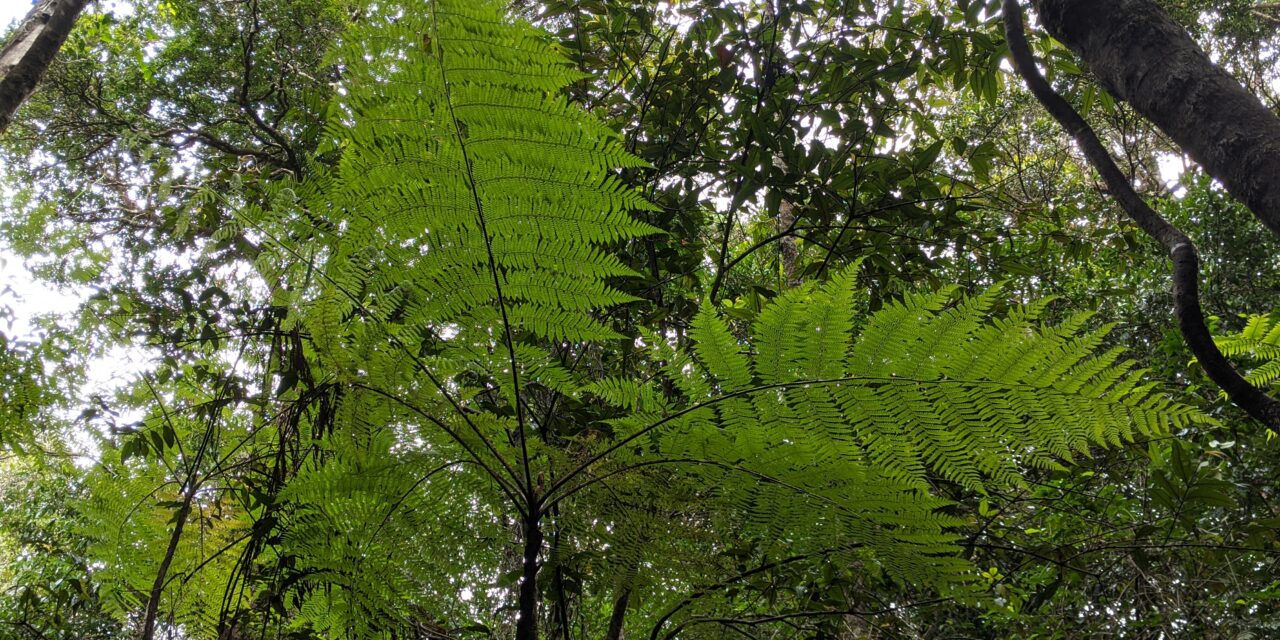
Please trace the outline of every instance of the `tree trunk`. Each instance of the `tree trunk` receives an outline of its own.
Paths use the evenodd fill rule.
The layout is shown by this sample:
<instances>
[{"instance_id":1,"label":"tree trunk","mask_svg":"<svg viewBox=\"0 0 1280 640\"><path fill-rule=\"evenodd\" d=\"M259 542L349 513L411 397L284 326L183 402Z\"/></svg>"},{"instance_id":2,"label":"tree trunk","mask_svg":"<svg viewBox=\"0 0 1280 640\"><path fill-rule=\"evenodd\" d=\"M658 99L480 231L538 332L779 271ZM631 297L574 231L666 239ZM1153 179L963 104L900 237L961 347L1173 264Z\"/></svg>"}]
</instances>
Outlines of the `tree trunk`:
<instances>
[{"instance_id":1,"label":"tree trunk","mask_svg":"<svg viewBox=\"0 0 1280 640\"><path fill-rule=\"evenodd\" d=\"M625 619L631 593L631 587L623 587L622 591L615 599L605 640L623 640L623 634Z\"/></svg>"},{"instance_id":2,"label":"tree trunk","mask_svg":"<svg viewBox=\"0 0 1280 640\"><path fill-rule=\"evenodd\" d=\"M798 244L794 235L786 235L779 240L779 250L782 273L786 288L793 288L801 285L801 279L797 277L797 263L799 255ZM797 224L795 205L784 196L779 206L779 213L777 227L779 233L790 232Z\"/></svg>"},{"instance_id":3,"label":"tree trunk","mask_svg":"<svg viewBox=\"0 0 1280 640\"><path fill-rule=\"evenodd\" d=\"M1232 76L1211 61L1181 26L1172 20L1153 0L1035 0L1041 22L1049 33L1076 52L1111 93L1132 105L1137 111L1153 122L1274 232L1280 235L1280 117L1271 112Z\"/></svg>"},{"instance_id":4,"label":"tree trunk","mask_svg":"<svg viewBox=\"0 0 1280 640\"><path fill-rule=\"evenodd\" d=\"M87 0L40 0L31 10L0 53L0 134L6 130L14 113L24 100L31 94L70 32L78 16L87 4Z\"/></svg>"},{"instance_id":5,"label":"tree trunk","mask_svg":"<svg viewBox=\"0 0 1280 640\"><path fill-rule=\"evenodd\" d=\"M194 497L198 487L193 483L189 483L189 487L184 491L182 504L176 516L175 527L171 535L169 543L150 592L145 612L141 640L153 640L160 600L167 580L167 576L183 533L186 522L190 514Z\"/></svg>"},{"instance_id":6,"label":"tree trunk","mask_svg":"<svg viewBox=\"0 0 1280 640\"><path fill-rule=\"evenodd\" d=\"M516 640L538 640L538 601L537 576L539 568L538 559L543 540L539 520L532 518L525 524L522 580L519 587L519 615L516 628Z\"/></svg>"}]
</instances>

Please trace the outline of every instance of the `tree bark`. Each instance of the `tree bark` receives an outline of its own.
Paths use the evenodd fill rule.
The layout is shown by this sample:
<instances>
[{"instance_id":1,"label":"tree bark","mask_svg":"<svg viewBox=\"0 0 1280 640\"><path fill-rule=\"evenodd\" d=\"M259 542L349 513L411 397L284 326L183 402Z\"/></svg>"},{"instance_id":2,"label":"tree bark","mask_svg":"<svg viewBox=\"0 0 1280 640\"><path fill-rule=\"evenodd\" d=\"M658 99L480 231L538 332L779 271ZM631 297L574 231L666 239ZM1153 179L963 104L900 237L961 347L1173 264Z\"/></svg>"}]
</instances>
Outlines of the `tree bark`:
<instances>
[{"instance_id":1,"label":"tree bark","mask_svg":"<svg viewBox=\"0 0 1280 640\"><path fill-rule=\"evenodd\" d=\"M543 535L537 517L531 517L525 525L524 538L523 567L518 599L519 615L516 628L516 640L538 640L538 603L537 576L539 569L538 557L543 543Z\"/></svg>"},{"instance_id":2,"label":"tree bark","mask_svg":"<svg viewBox=\"0 0 1280 640\"><path fill-rule=\"evenodd\" d=\"M1170 18L1153 0L1033 0L1044 28L1080 56L1109 92L1127 102L1173 139L1185 152L1251 210L1272 231L1280 236L1280 117L1273 113L1226 71L1212 62L1182 27Z\"/></svg>"},{"instance_id":3,"label":"tree bark","mask_svg":"<svg viewBox=\"0 0 1280 640\"><path fill-rule=\"evenodd\" d=\"M63 44L88 0L41 0L32 8L9 41L0 52L0 134L6 130L12 119L13 114L25 99L32 93L56 54Z\"/></svg>"},{"instance_id":4,"label":"tree bark","mask_svg":"<svg viewBox=\"0 0 1280 640\"><path fill-rule=\"evenodd\" d=\"M788 234L779 240L779 251L782 274L786 288L793 288L801 285L801 279L797 277L797 264L799 256L799 248L794 234ZM780 203L778 220L776 225L779 233L787 232L793 230L797 224L796 207L784 196Z\"/></svg>"},{"instance_id":5,"label":"tree bark","mask_svg":"<svg viewBox=\"0 0 1280 640\"><path fill-rule=\"evenodd\" d=\"M628 606L632 590L629 586L622 588L621 592L615 599L605 640L623 640L624 625Z\"/></svg>"},{"instance_id":6,"label":"tree bark","mask_svg":"<svg viewBox=\"0 0 1280 640\"><path fill-rule=\"evenodd\" d=\"M1232 402L1269 427L1280 428L1280 402L1250 384L1236 371L1217 346L1205 322L1199 298L1199 256L1191 238L1163 218L1139 196L1091 128L1066 100L1056 93L1040 73L1024 36L1021 9L1017 0L1004 0L1003 6L1006 37L1015 69L1023 78L1029 90L1076 141L1089 162L1094 166L1121 207L1145 232L1165 248L1173 265L1174 312L1181 333L1208 376L1225 391Z\"/></svg>"}]
</instances>

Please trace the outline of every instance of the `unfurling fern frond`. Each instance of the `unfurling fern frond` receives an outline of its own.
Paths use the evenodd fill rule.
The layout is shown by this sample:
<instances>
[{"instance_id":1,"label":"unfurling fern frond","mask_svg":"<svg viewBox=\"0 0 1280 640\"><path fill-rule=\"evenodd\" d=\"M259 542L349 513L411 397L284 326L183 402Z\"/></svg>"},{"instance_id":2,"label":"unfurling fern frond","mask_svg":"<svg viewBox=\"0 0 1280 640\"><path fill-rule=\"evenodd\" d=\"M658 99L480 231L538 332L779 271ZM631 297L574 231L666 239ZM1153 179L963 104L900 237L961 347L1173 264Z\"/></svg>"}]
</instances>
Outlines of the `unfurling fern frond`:
<instances>
[{"instance_id":1,"label":"unfurling fern frond","mask_svg":"<svg viewBox=\"0 0 1280 640\"><path fill-rule=\"evenodd\" d=\"M1266 387L1280 381L1280 311L1265 315L1253 315L1248 318L1245 328L1238 334L1215 338L1215 342L1225 356L1245 359L1255 365L1246 372L1245 379L1251 384L1258 387Z\"/></svg>"}]
</instances>

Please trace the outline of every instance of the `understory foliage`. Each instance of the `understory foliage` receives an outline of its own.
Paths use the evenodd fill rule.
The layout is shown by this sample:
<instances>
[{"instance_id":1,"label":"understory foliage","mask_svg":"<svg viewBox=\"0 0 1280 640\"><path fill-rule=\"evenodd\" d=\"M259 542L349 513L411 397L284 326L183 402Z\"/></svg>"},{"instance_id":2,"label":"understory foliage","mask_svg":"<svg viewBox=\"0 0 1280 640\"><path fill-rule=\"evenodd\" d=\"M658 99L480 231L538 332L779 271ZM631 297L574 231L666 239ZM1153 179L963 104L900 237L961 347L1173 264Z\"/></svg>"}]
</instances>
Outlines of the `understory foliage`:
<instances>
[{"instance_id":1,"label":"understory foliage","mask_svg":"<svg viewBox=\"0 0 1280 640\"><path fill-rule=\"evenodd\" d=\"M512 594L532 578L549 595L569 572L583 600L604 606L621 588L648 607L626 621L633 633L715 635L706 622L739 606L722 594L701 592L699 549L709 538L749 543L762 558L802 558L805 566L854 565L867 575L953 594L970 592L978 573L963 557L956 529L965 524L935 488L941 483L971 497L1022 485L1022 469L1058 469L1092 448L1160 436L1209 419L1170 401L1115 349L1100 349L1107 328L1087 330L1087 313L1052 326L1038 322L1048 302L1012 307L999 286L973 296L952 288L908 296L871 314L857 264L796 287L767 304L752 323L729 322L708 302L694 319L685 344L658 330L624 338L607 312L634 299L612 284L637 275L615 253L661 231L634 218L651 207L615 170L643 166L606 127L558 91L581 77L530 25L508 22L495 2L438 2L371 5L332 56L344 79L329 112L328 149L342 159L238 218L236 226L259 234L272 270L278 325L305 338L306 369L267 370L257 408L190 386L171 409L161 397L144 432L103 465L85 534L93 538L106 600L126 619L157 598L169 624L194 637L213 637L280 617L289 629L327 637L402 637L413 632L510 634L511 615L556 618ZM600 376L567 363L565 354L618 340L632 340L647 376ZM293 439L306 449L294 467L245 482L231 472ZM560 406L596 405L598 420L579 424ZM126 458L141 453L176 462L138 467ZM316 225L309 245L294 244L298 224Z\"/></svg>"},{"instance_id":2,"label":"understory foliage","mask_svg":"<svg viewBox=\"0 0 1280 640\"><path fill-rule=\"evenodd\" d=\"M57 574L70 588L28 589L0 603L0 627L52 638L518 638L818 638L1070 633L1031 621L1056 595L1075 618L1099 615L1081 582L1121 564L1148 570L1156 563L1138 542L1210 548L1220 540L1201 523L1243 503L1220 465L1234 441L1199 454L1182 438L1236 427L1182 376L1186 355L1082 303L1130 277L1121 258L1098 275L1090 256L1103 245L1061 211L1031 212L1055 196L1058 157L965 138L1006 127L981 109L1002 91L998 44L982 31L985 2L960 3L947 15L964 29L945 34L941 16L852 7L891 26L854 70L810 69L783 51L777 25L794 18L786 3L751 5L757 32L739 34L707 17L690 17L689 38L757 37L732 49L680 47L680 29L641 38L609 2L598 23L575 23L561 2L547 2L540 21L564 29L558 36L508 14L524 8L495 0L370 1L316 12L348 24L305 80L315 90L295 99L282 81L253 90L252 38L277 39L271 63L288 70L290 46L314 55L303 15L278 28L246 2L243 90L234 108L247 122L187 132L237 151L229 176L183 175L164 225L180 225L178 248L201 256L190 270L152 264L141 293L103 288L86 307L123 343L144 335L154 357L113 401L101 399L74 420L77 430L105 424L90 469L22 462L0 477L68 485L51 496L10 479L0 493L33 496L0 509L1 585ZM6 343L0 338L0 445L20 452L57 404L54 346ZM979 95L933 123L923 111L896 123L932 140L898 154L888 114L921 101L899 85L912 75ZM1257 359L1249 381L1262 386L1280 378L1280 327L1266 315L1218 343L1226 354ZM749 75L765 84L725 102L756 114L741 131L681 112L683 91L736 91ZM808 74L831 83L794 141L772 140L763 113L810 108L788 94ZM1238 548L1264 549L1280 528L1261 518ZM840 149L796 141L843 119ZM643 78L652 82L636 112L614 101ZM279 100L279 118L267 123L249 103L255 93ZM1054 229L1041 240L1013 239L1014 223ZM1015 177L991 160L1000 152L1027 166ZM955 58L911 48L914 31ZM989 225L953 242L949 225ZM1130 261L1133 238L1105 236ZM740 79L733 55L760 57ZM727 171L712 178L687 168L698 162ZM1002 280L1052 270L1031 286ZM723 202L697 199L717 179ZM1113 476L1094 470L1138 458ZM1021 179L1023 202L1001 191ZM1274 597L1261 587L1240 608ZM961 34L992 49L968 51ZM1037 257L1030 245L1066 247ZM986 276L964 261L980 253ZM1113 544L1121 561L1098 559Z\"/></svg>"}]
</instances>

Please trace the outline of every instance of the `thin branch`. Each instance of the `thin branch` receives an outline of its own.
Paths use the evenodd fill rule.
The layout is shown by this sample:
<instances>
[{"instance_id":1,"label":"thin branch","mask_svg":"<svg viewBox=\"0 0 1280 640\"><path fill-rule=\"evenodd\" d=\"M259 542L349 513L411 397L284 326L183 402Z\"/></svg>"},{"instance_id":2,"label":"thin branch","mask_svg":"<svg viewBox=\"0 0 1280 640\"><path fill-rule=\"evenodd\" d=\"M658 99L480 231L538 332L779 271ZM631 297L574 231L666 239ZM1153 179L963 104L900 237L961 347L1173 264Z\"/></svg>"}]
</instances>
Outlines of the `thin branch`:
<instances>
[{"instance_id":1,"label":"thin branch","mask_svg":"<svg viewBox=\"0 0 1280 640\"><path fill-rule=\"evenodd\" d=\"M752 186L748 181L748 168L745 163L750 159L752 146L756 143L755 129L751 128L748 132L740 156L739 163L743 171L737 182L734 195L727 210L724 229L721 240L718 261L719 265L714 278L709 299L713 304L721 286L727 267L729 244L735 224L738 210L746 200L748 188ZM776 44L777 34L780 18L777 11L772 11L772 35L762 69L760 85L757 90L757 98L751 118L758 119L776 83L773 68L774 54L778 48ZM772 9L772 4L765 5ZM788 114L787 121L792 116Z\"/></svg>"},{"instance_id":2,"label":"thin branch","mask_svg":"<svg viewBox=\"0 0 1280 640\"><path fill-rule=\"evenodd\" d=\"M402 350L467 425L518 486L519 480L515 472L477 425L471 419L458 400L451 395L441 381L409 347L397 338L393 337L389 340L392 345ZM298 260L308 265L309 271L315 273L332 285L334 289L350 300L363 315L368 316L369 312L359 297L347 289L342 283L315 267L313 260L302 255L286 243L282 242L269 230L254 221L241 218L245 224L252 227ZM477 454L452 431L447 431L448 434L464 446L506 492L506 484L500 475L488 468ZM414 409L438 425L443 424L415 407Z\"/></svg>"},{"instance_id":3,"label":"thin branch","mask_svg":"<svg viewBox=\"0 0 1280 640\"><path fill-rule=\"evenodd\" d=\"M951 597L943 597L896 606L892 606L877 610L867 611L854 609L834 610L810 610L747 618L713 617L702 617L692 618L683 622L666 635L662 640L673 640L684 628L699 624L711 623L725 625L734 625L755 626L778 622L784 622L798 618L813 618L843 616L854 616L866 618L897 612L908 609L924 607L951 601Z\"/></svg>"},{"instance_id":4,"label":"thin branch","mask_svg":"<svg viewBox=\"0 0 1280 640\"><path fill-rule=\"evenodd\" d=\"M694 404L662 418L619 440L583 462L553 484L539 502L540 505L571 480L619 449L657 429L691 413L714 406L725 401L769 390L848 383L883 385L900 384L973 385L1010 388L1033 387L1043 394L1053 390L1023 382L1008 382L984 379L953 379L947 378L923 379L900 376L848 376L837 378L802 380L761 385L728 393Z\"/></svg>"},{"instance_id":5,"label":"thin branch","mask_svg":"<svg viewBox=\"0 0 1280 640\"><path fill-rule=\"evenodd\" d=\"M205 424L205 430L193 457L187 460L188 467L186 477L182 486L182 502L175 516L174 524L165 553L158 568L147 602L141 636L142 640L153 640L156 622L161 597L168 582L168 572L176 555L195 497L201 486L209 478L199 479L200 466L212 447L215 434L218 429L219 411L215 408L210 408ZM232 385L225 380L215 396L214 404L221 400L229 399L232 394ZM238 365L243 353L243 346L232 369Z\"/></svg>"},{"instance_id":6,"label":"thin branch","mask_svg":"<svg viewBox=\"0 0 1280 640\"><path fill-rule=\"evenodd\" d=\"M265 132L272 142L284 152L287 158L287 168L296 176L300 176L302 167L288 139L279 131L264 120L251 103L249 92L253 74L253 58L256 40L261 28L257 0L251 0L250 5L251 28L247 30L243 39L243 76L237 99L242 111L249 117L258 128Z\"/></svg>"},{"instance_id":7,"label":"thin branch","mask_svg":"<svg viewBox=\"0 0 1280 640\"><path fill-rule=\"evenodd\" d=\"M969 546L990 550L999 550L1011 552L1029 556L1070 570L1074 572L1096 578L1102 577L1099 573L1071 565L1068 560L1057 559L1030 549L1022 548L1013 546L990 543L975 542Z\"/></svg>"},{"instance_id":8,"label":"thin branch","mask_svg":"<svg viewBox=\"0 0 1280 640\"><path fill-rule=\"evenodd\" d=\"M694 412L734 398L744 397L759 392L774 389L783 389L813 384L826 384L855 381L861 379L856 377L845 377L836 379L800 381L763 385L729 393L692 405L658 420L621 439L583 462L553 484L544 496L544 500L552 495L569 481L579 475L604 458L633 441L677 419Z\"/></svg>"},{"instance_id":9,"label":"thin branch","mask_svg":"<svg viewBox=\"0 0 1280 640\"><path fill-rule=\"evenodd\" d=\"M759 481L784 487L806 497L813 498L842 510L849 508L826 496L818 494L769 475L740 466L719 461L696 458L664 458L662 459L645 461L613 470L605 474L594 477L564 491L553 499L550 499L551 493L547 494L544 503L544 510L549 506L553 506L592 485L601 483L611 477L649 467L671 464L714 466L729 471L735 471L749 475Z\"/></svg>"},{"instance_id":10,"label":"thin branch","mask_svg":"<svg viewBox=\"0 0 1280 640\"><path fill-rule=\"evenodd\" d=\"M26 620L19 621L13 622L15 621L0 620L0 624L4 624L20 628L26 631L34 637L40 640L47 640L48 637L39 629Z\"/></svg>"},{"instance_id":11,"label":"thin branch","mask_svg":"<svg viewBox=\"0 0 1280 640\"><path fill-rule=\"evenodd\" d=\"M384 397L405 407L434 424L448 435L467 452L475 463L486 471L521 514L525 514L524 502L518 498L519 487L508 487L499 474L487 465L474 449L451 428L444 424L443 421L404 399L381 389L361 383L352 383L353 387L363 389Z\"/></svg>"},{"instance_id":12,"label":"thin branch","mask_svg":"<svg viewBox=\"0 0 1280 640\"><path fill-rule=\"evenodd\" d=\"M416 481L390 506L373 534L369 536L369 541L375 539L389 521L391 517L403 504L410 494L426 481L438 473L452 467L469 462L474 462L471 460L454 460L442 464L432 469Z\"/></svg>"},{"instance_id":13,"label":"thin branch","mask_svg":"<svg viewBox=\"0 0 1280 640\"><path fill-rule=\"evenodd\" d=\"M656 640L661 628L668 620L682 609L705 596L742 581L754 575L777 568L819 557L824 557L842 551L863 546L856 543L851 544L806 554L797 555L773 562L763 564L752 569L742 572L711 585L699 589L688 596L675 606L667 611L655 624L650 635L651 640Z\"/></svg>"},{"instance_id":14,"label":"thin branch","mask_svg":"<svg viewBox=\"0 0 1280 640\"><path fill-rule=\"evenodd\" d=\"M808 243L819 245L828 251L819 273L826 269L828 262L838 248L839 242L847 231L853 229L876 232L924 243L932 242L927 239L904 235L872 227L855 227L851 226L854 219L856 194L850 200L849 215L841 227L835 241L829 247L811 238L799 236ZM825 226L796 227L799 220L798 216L789 227L752 245L723 266L721 270L727 273L748 256L772 243L788 237L797 236L798 232L826 228ZM900 207L920 204L967 199L974 196L947 196L938 198L927 198L897 202L860 212L856 217L863 218ZM716 300L722 280L713 284L709 299Z\"/></svg>"}]
</instances>

